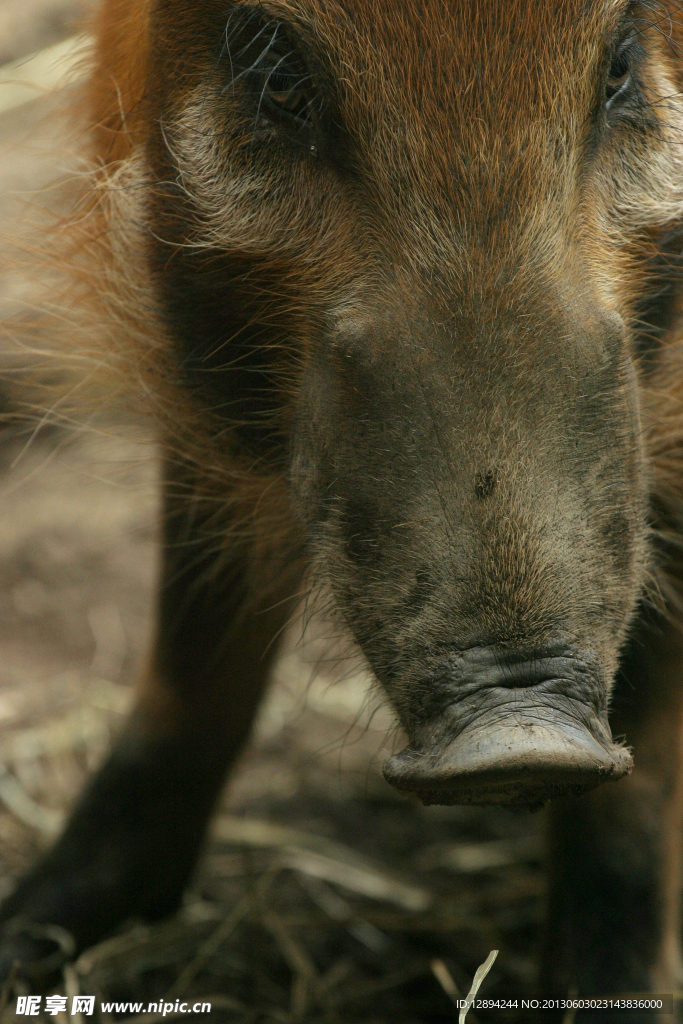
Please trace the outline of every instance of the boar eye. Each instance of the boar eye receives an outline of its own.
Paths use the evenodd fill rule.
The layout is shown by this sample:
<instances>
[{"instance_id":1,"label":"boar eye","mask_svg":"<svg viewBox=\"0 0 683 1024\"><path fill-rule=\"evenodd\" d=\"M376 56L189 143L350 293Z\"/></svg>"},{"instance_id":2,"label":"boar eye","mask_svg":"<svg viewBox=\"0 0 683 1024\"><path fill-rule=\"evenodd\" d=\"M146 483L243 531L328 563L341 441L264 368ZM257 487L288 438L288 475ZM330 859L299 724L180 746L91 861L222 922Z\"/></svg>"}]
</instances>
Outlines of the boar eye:
<instances>
[{"instance_id":1,"label":"boar eye","mask_svg":"<svg viewBox=\"0 0 683 1024\"><path fill-rule=\"evenodd\" d=\"M618 48L612 58L605 89L605 96L608 108L616 98L625 95L631 80L630 53L633 41L630 39Z\"/></svg>"},{"instance_id":2,"label":"boar eye","mask_svg":"<svg viewBox=\"0 0 683 1024\"><path fill-rule=\"evenodd\" d=\"M290 47L285 40L278 40L269 49L263 58L260 70L263 77L263 98L270 109L299 121L305 121L309 118L311 77L297 51Z\"/></svg>"},{"instance_id":3,"label":"boar eye","mask_svg":"<svg viewBox=\"0 0 683 1024\"><path fill-rule=\"evenodd\" d=\"M306 127L313 118L313 103L316 93L315 83L296 43L283 23L264 20L252 9L246 16L231 18L227 24L221 59L225 54L231 77L225 88L234 91L237 83L243 81L246 86L246 95L255 109L255 121L257 125L263 115L270 115L270 119L294 121L298 128Z\"/></svg>"}]
</instances>

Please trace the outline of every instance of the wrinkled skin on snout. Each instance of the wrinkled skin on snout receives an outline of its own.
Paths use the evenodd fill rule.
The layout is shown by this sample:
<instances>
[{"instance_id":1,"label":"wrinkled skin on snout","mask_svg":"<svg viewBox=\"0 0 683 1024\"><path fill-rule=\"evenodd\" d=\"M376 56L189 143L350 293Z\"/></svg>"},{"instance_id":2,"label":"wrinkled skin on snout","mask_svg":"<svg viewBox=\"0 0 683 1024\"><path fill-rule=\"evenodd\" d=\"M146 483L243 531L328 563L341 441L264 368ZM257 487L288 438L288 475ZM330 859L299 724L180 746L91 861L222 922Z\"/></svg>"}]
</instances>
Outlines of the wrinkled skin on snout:
<instances>
[{"instance_id":1,"label":"wrinkled skin on snout","mask_svg":"<svg viewBox=\"0 0 683 1024\"><path fill-rule=\"evenodd\" d=\"M463 315L465 300L452 302L456 312L428 318L414 307L430 305L426 291L408 307L391 291L375 300L380 311L350 325L342 321L313 359L306 378L293 473L321 566L344 617L390 699L410 739L410 746L384 766L388 781L431 802L538 804L553 795L579 792L631 770L630 754L612 742L606 711L620 647L644 579L645 489L635 377L621 321L593 302L580 317L563 303L549 282L524 301L482 303L482 312Z\"/></svg>"}]
</instances>

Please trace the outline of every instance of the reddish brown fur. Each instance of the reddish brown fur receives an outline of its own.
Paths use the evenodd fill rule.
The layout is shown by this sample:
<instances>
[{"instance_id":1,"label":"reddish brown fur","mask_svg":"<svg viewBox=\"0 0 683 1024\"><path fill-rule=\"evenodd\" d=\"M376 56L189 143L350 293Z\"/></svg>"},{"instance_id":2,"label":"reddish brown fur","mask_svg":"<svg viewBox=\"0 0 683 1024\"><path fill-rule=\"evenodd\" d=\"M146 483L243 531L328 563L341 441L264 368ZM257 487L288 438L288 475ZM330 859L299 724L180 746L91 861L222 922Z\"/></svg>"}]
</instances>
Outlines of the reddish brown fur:
<instances>
[{"instance_id":1,"label":"reddish brown fur","mask_svg":"<svg viewBox=\"0 0 683 1024\"><path fill-rule=\"evenodd\" d=\"M251 114L238 78L227 86L218 52L228 16L223 0L105 0L96 19L91 70L79 103L90 128L90 178L66 236L75 286L78 358L104 365L108 387L133 396L158 425L166 460L165 564L156 649L138 709L118 751L97 779L60 844L3 909L72 927L81 945L117 923L145 878L156 882L140 909L153 917L173 909L223 774L247 733L274 641L303 577L306 547L409 731L451 694L442 652L450 643L453 656L492 645L537 651L568 641L600 664L603 712L616 676L614 727L636 748L633 778L556 808L546 980L561 991L678 985L683 801L681 794L680 537L683 526L681 288L675 271L660 344L639 352L638 317L667 274L665 244L683 216L682 20L678 3L630 5L623 0L497 0L376 3L282 0L232 5L291 26L328 92L329 124L307 148ZM612 34L630 9L640 19L646 56L640 80L658 127L602 118L605 62ZM153 848L170 826L160 815L141 854L130 852L129 820L158 798L187 824L172 877L156 880ZM109 862L112 849L121 853L95 921L88 879ZM207 780L184 813L184 780L199 771ZM105 825L100 808L113 791L121 813ZM643 846L646 881L627 862ZM249 371L266 381L253 400Z\"/></svg>"},{"instance_id":2,"label":"reddish brown fur","mask_svg":"<svg viewBox=\"0 0 683 1024\"><path fill-rule=\"evenodd\" d=\"M311 264L274 266L274 276L304 278L308 305L317 294L323 306L361 273L372 275L376 262L358 254L357 237L372 251L374 229L397 264L432 275L432 287L448 289L448 278L465 270L472 287L484 294L491 265L485 254L495 250L504 264L504 253L537 246L552 260L552 230L564 232L565 194L571 178L572 153L563 154L566 177L547 155L539 165L539 139L560 139L586 101L590 75L576 85L584 91L557 93L558 66L585 66L585 51L595 63L602 55L594 50L595 22L605 16L582 0L553 7L523 2L505 5L504 16L495 1L473 5L426 5L413 11L400 5L379 11L362 3L320 7L313 3L270 3L264 9L313 27L332 53L345 55L336 75L350 123L360 126L359 143L371 168L376 191L361 203L371 228L334 193L342 213L329 212L333 250L325 252L326 265L311 278ZM158 83L149 80L149 1L107 0L95 18L93 65L83 103L93 128L93 161L102 181L93 195L95 207L84 232L76 229L76 244L105 263L113 216L101 189L137 146L146 145ZM178 424L177 403L187 406L187 395L174 389L156 324L143 326L149 342L143 348L135 308L139 300L117 276L120 266L112 268L103 320L111 316L111 303L124 322L130 317L134 333L127 346L125 330L115 339L124 365L136 381L153 374L156 409L165 426ZM677 385L668 365L660 379L646 381L642 398L657 411L648 424L650 460L659 475L653 489L669 504L679 505ZM642 233L616 257L612 246L607 249L601 225L580 223L579 230L592 239L592 266L598 282L603 266L610 265L609 289L624 287L610 298L626 311L646 281L647 259L659 232ZM192 36L197 12L176 4L174 32L164 45L183 49L174 55L173 90L180 98L200 80L198 69L188 68L184 42ZM650 35L669 74L680 82L683 72L677 53L683 34L674 3L671 27L664 6ZM504 181L514 182L513 204L542 208L527 237L506 234L512 222L503 218L490 230L494 205L507 202ZM481 264L471 265L472 251L458 254L449 242L451 229L466 236L480 231ZM324 187L311 212L317 217L329 202ZM608 22L615 23L626 3L614 2ZM316 240L304 224L302 244L315 248ZM416 237L409 226L422 218L428 226ZM563 259L556 269L558 279L573 271ZM513 152L500 149L502 138L511 140ZM534 63L525 69L524 53L534 53ZM657 229L667 228L673 219L663 215ZM454 134L454 127L467 123L469 132ZM545 65L554 72L549 82L542 76ZM170 384L165 400L158 379ZM672 362L675 377L679 361L674 347ZM189 407L181 420L187 425L193 416ZM222 10L222 5L205 4L205 11ZM348 231L343 219L357 222ZM96 293L103 283L94 277ZM398 175L401 201L396 201ZM529 110L536 112L530 127Z\"/></svg>"}]
</instances>

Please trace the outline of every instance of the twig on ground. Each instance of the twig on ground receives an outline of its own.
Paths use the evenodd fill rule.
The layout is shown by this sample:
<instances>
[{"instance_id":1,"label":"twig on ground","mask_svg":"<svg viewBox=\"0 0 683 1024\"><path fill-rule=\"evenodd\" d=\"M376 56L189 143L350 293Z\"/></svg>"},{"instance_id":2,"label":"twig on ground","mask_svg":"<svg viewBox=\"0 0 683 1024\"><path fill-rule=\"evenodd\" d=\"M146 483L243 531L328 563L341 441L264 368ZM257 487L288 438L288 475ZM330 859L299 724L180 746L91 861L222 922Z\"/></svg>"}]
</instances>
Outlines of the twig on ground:
<instances>
[{"instance_id":1,"label":"twig on ground","mask_svg":"<svg viewBox=\"0 0 683 1024\"><path fill-rule=\"evenodd\" d=\"M172 1001L184 993L196 976L252 909L252 898L246 894L237 904L224 920L205 942L200 946L196 954L180 973L175 982L163 997L165 1001Z\"/></svg>"},{"instance_id":2,"label":"twig on ground","mask_svg":"<svg viewBox=\"0 0 683 1024\"><path fill-rule=\"evenodd\" d=\"M291 935L282 919L272 912L263 916L263 925L273 936L283 957L287 963L293 976L290 1015L292 1021L301 1020L307 1012L313 991L319 980L319 973L313 961L303 946Z\"/></svg>"},{"instance_id":3,"label":"twig on ground","mask_svg":"<svg viewBox=\"0 0 683 1024\"><path fill-rule=\"evenodd\" d=\"M458 1024L464 1024L469 1010L476 995L483 981L489 972L500 951L496 949L491 951L485 962L479 967L475 973L471 988L466 997L465 1006L460 1009Z\"/></svg>"}]
</instances>

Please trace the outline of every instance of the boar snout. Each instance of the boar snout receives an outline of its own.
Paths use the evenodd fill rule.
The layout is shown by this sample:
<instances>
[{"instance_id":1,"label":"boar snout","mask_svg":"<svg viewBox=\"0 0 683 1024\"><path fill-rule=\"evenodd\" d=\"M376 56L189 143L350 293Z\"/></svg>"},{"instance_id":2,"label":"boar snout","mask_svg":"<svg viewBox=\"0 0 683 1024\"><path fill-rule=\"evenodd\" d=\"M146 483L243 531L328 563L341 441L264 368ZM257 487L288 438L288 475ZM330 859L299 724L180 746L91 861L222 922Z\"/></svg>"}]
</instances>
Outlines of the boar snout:
<instances>
[{"instance_id":1,"label":"boar snout","mask_svg":"<svg viewBox=\"0 0 683 1024\"><path fill-rule=\"evenodd\" d=\"M528 656L489 647L452 655L415 688L415 705L421 711L408 726L410 746L386 762L383 775L395 788L417 794L425 804L465 803L539 806L551 797L577 795L607 780L620 778L632 770L631 753L613 742L607 717L606 690L595 661L570 649Z\"/></svg>"}]
</instances>

